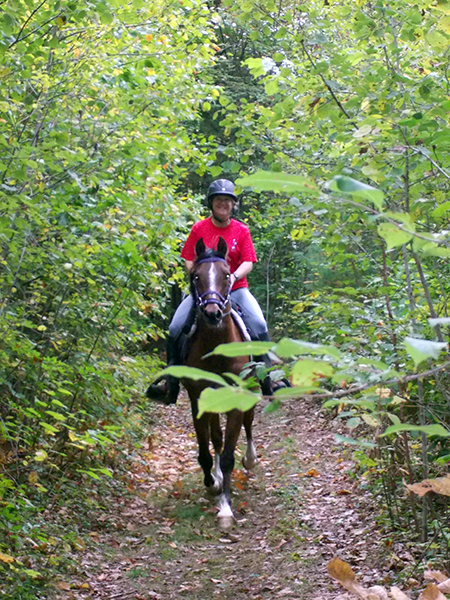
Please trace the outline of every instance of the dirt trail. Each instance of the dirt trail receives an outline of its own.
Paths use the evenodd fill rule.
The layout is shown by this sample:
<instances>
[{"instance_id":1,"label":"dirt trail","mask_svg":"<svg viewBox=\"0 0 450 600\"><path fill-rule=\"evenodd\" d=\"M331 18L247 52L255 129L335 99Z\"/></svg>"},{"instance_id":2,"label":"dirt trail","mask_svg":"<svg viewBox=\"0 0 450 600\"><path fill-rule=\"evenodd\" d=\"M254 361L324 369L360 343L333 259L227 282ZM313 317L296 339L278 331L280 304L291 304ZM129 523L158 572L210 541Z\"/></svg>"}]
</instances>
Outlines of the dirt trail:
<instances>
[{"instance_id":1,"label":"dirt trail","mask_svg":"<svg viewBox=\"0 0 450 600\"><path fill-rule=\"evenodd\" d=\"M205 493L196 457L196 447L188 402L184 397L177 407L155 407L155 420L147 451L136 457L129 496L122 498L115 508L115 513L103 521L92 535L95 549L84 552L82 570L86 589L59 592L58 598L123 600L179 599L204 600L211 598L241 600L289 599L333 600L343 591L327 576L326 565L335 554L350 563L363 583L381 583L379 569L382 546L366 501L356 487L356 480L351 477L352 464L342 458L343 446L335 447L333 425L322 417L317 406L311 403L291 402L275 413L266 414L258 406L255 421L254 436L260 461L253 473L247 474L240 465L243 443L237 458L237 468L234 474L234 507L237 523L229 533L219 532L215 520L215 501Z\"/></svg>"}]
</instances>

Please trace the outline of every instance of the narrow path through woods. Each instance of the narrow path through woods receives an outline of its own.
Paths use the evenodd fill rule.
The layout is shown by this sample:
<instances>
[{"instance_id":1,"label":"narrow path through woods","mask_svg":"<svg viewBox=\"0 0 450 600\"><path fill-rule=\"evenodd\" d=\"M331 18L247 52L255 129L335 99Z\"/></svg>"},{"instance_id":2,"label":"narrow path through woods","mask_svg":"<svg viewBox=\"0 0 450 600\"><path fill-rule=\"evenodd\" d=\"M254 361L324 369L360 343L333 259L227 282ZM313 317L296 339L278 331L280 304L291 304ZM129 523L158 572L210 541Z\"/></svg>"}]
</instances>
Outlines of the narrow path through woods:
<instances>
[{"instance_id":1,"label":"narrow path through woods","mask_svg":"<svg viewBox=\"0 0 450 600\"><path fill-rule=\"evenodd\" d=\"M298 401L287 403L278 412L266 414L258 407L255 422L255 441L261 461L252 474L245 473L240 464L240 449L234 476L234 508L237 519L236 526L228 533L219 531L215 522L215 503L204 491L196 456L196 446L188 401L184 397L176 407L156 407L145 452L136 456L128 497L121 499L109 517L102 516L97 530L91 536L96 546L84 552L82 564L84 589L57 592L59 598L123 600L177 599L204 600L211 598L263 600L273 598L328 600L336 598L343 591L327 576L326 565L336 554L352 565L362 583L378 584L382 577L379 571L382 546L368 502L357 488L356 480L351 477L352 463L342 458L343 448L335 446L333 424L323 418L317 405Z\"/></svg>"}]
</instances>

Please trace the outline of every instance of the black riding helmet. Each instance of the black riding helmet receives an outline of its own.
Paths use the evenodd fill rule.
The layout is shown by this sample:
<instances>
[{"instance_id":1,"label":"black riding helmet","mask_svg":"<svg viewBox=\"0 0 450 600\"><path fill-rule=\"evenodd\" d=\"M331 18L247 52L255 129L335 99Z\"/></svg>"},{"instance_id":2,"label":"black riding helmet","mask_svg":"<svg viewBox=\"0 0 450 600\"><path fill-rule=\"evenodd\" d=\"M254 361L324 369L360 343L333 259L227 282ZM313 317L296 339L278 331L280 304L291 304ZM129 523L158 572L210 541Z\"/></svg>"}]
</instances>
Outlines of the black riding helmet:
<instances>
[{"instance_id":1,"label":"black riding helmet","mask_svg":"<svg viewBox=\"0 0 450 600\"><path fill-rule=\"evenodd\" d=\"M230 180L224 179L219 179L212 182L209 187L207 193L207 205L212 211L212 201L215 195L223 195L231 197L234 201L234 204L232 214L233 216L237 213L238 207L236 194L234 193L235 185Z\"/></svg>"}]
</instances>

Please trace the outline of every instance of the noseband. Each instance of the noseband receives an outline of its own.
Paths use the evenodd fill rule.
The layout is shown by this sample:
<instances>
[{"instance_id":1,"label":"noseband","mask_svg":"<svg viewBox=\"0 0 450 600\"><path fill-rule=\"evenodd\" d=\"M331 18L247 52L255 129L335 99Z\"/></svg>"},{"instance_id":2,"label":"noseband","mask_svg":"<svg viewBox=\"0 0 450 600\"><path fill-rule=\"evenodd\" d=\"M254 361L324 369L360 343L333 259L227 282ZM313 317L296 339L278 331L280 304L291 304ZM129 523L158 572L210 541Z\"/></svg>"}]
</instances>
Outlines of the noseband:
<instances>
[{"instance_id":1,"label":"noseband","mask_svg":"<svg viewBox=\"0 0 450 600\"><path fill-rule=\"evenodd\" d=\"M204 311L205 308L210 304L216 304L222 313L222 317L227 316L231 311L230 293L231 291L231 281L228 286L227 295L225 296L214 290L208 290L202 294L199 294L194 281L195 299L196 303L200 310ZM220 262L228 262L224 259L219 257L207 257L196 262L196 266L203 263ZM224 311L227 304L229 304L229 310L225 313Z\"/></svg>"}]
</instances>

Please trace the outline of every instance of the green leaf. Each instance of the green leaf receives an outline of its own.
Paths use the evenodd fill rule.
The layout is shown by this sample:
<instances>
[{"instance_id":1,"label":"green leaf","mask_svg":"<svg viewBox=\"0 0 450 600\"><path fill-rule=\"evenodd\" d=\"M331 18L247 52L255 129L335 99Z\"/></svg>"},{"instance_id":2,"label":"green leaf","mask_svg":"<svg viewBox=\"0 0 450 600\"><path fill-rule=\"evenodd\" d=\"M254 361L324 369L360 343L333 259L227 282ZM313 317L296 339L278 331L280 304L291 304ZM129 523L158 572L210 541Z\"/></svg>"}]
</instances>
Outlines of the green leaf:
<instances>
[{"instance_id":1,"label":"green leaf","mask_svg":"<svg viewBox=\"0 0 450 600\"><path fill-rule=\"evenodd\" d=\"M333 366L328 362L310 359L300 359L295 364L292 370L292 383L296 386L313 386L318 379L332 376L334 372Z\"/></svg>"},{"instance_id":2,"label":"green leaf","mask_svg":"<svg viewBox=\"0 0 450 600\"><path fill-rule=\"evenodd\" d=\"M236 179L236 184L240 187L251 187L263 191L269 191L290 192L299 191L317 196L319 192L317 187L311 179L298 175L292 175L276 172L266 171L260 170L253 174Z\"/></svg>"},{"instance_id":3,"label":"green leaf","mask_svg":"<svg viewBox=\"0 0 450 600\"><path fill-rule=\"evenodd\" d=\"M61 414L54 411L48 410L44 412L51 416L55 419L59 421L64 421L68 418L67 417Z\"/></svg>"},{"instance_id":4,"label":"green leaf","mask_svg":"<svg viewBox=\"0 0 450 600\"><path fill-rule=\"evenodd\" d=\"M42 578L42 574L39 572L32 569L24 569L20 571L20 572L28 576L32 579L35 579Z\"/></svg>"},{"instance_id":5,"label":"green leaf","mask_svg":"<svg viewBox=\"0 0 450 600\"><path fill-rule=\"evenodd\" d=\"M249 341L250 342L233 342L219 345L211 352L204 356L207 357L213 355L219 355L229 357L237 357L251 355L257 356L265 354L274 347L275 343L273 342L263 342L257 341L253 342Z\"/></svg>"},{"instance_id":6,"label":"green leaf","mask_svg":"<svg viewBox=\"0 0 450 600\"><path fill-rule=\"evenodd\" d=\"M237 409L245 412L255 405L261 398L261 396L238 388L228 387L218 389L208 388L203 391L199 399L199 418L206 412L220 413L224 413L233 409Z\"/></svg>"},{"instance_id":7,"label":"green leaf","mask_svg":"<svg viewBox=\"0 0 450 600\"><path fill-rule=\"evenodd\" d=\"M379 436L382 437L396 433L406 431L413 431L425 433L428 436L436 435L442 437L450 437L450 432L440 424L427 425L423 426L419 426L411 424L404 424L400 423L389 427Z\"/></svg>"},{"instance_id":8,"label":"green leaf","mask_svg":"<svg viewBox=\"0 0 450 600\"><path fill-rule=\"evenodd\" d=\"M335 434L335 441L338 443L346 443L352 445L360 446L368 448L375 448L376 444L371 442L363 441L365 440L354 439L350 437L344 436L340 434Z\"/></svg>"},{"instance_id":9,"label":"green leaf","mask_svg":"<svg viewBox=\"0 0 450 600\"><path fill-rule=\"evenodd\" d=\"M337 175L328 184L327 186L329 190L345 193L362 200L367 200L373 203L380 211L382 208L384 199L384 195L382 191L352 178L345 176Z\"/></svg>"},{"instance_id":10,"label":"green leaf","mask_svg":"<svg viewBox=\"0 0 450 600\"><path fill-rule=\"evenodd\" d=\"M432 211L431 216L437 218L441 216L447 212L450 211L450 201L447 201L442 204Z\"/></svg>"},{"instance_id":11,"label":"green leaf","mask_svg":"<svg viewBox=\"0 0 450 600\"><path fill-rule=\"evenodd\" d=\"M422 253L426 256L434 256L444 258L450 257L450 248L443 247L435 243L425 243L420 249Z\"/></svg>"},{"instance_id":12,"label":"green leaf","mask_svg":"<svg viewBox=\"0 0 450 600\"><path fill-rule=\"evenodd\" d=\"M265 91L267 95L271 96L278 92L278 81L277 79L273 79L266 83L265 87Z\"/></svg>"},{"instance_id":13,"label":"green leaf","mask_svg":"<svg viewBox=\"0 0 450 600\"><path fill-rule=\"evenodd\" d=\"M57 434L59 430L53 426L48 423L44 422L41 421L40 424L46 431L48 433L51 435Z\"/></svg>"},{"instance_id":14,"label":"green leaf","mask_svg":"<svg viewBox=\"0 0 450 600\"><path fill-rule=\"evenodd\" d=\"M295 340L288 338L284 338L279 342L277 343L273 350L280 358L287 358L306 354L313 355L329 355L339 360L341 353L336 347Z\"/></svg>"},{"instance_id":15,"label":"green leaf","mask_svg":"<svg viewBox=\"0 0 450 600\"><path fill-rule=\"evenodd\" d=\"M441 351L447 346L447 342L437 342L421 339L410 337L405 337L405 345L407 352L417 366L426 359L431 358L437 359Z\"/></svg>"},{"instance_id":16,"label":"green leaf","mask_svg":"<svg viewBox=\"0 0 450 600\"><path fill-rule=\"evenodd\" d=\"M349 419L346 423L346 427L350 429L354 429L360 425L361 424L361 420L360 418L356 416Z\"/></svg>"},{"instance_id":17,"label":"green leaf","mask_svg":"<svg viewBox=\"0 0 450 600\"><path fill-rule=\"evenodd\" d=\"M98 474L95 471L91 470L77 469L77 472L85 474L92 478L96 480L100 480L100 478Z\"/></svg>"},{"instance_id":18,"label":"green leaf","mask_svg":"<svg viewBox=\"0 0 450 600\"><path fill-rule=\"evenodd\" d=\"M158 376L165 375L170 375L180 379L182 378L191 379L196 381L201 380L205 380L223 386L229 387L226 381L219 375L196 368L185 366L172 366L163 370Z\"/></svg>"},{"instance_id":19,"label":"green leaf","mask_svg":"<svg viewBox=\"0 0 450 600\"><path fill-rule=\"evenodd\" d=\"M48 458L48 455L46 451L41 449L42 450L38 450L35 454L34 459L36 462L42 462Z\"/></svg>"},{"instance_id":20,"label":"green leaf","mask_svg":"<svg viewBox=\"0 0 450 600\"><path fill-rule=\"evenodd\" d=\"M322 392L326 391L321 388L314 386L298 386L294 387L287 387L278 389L274 394L275 397L280 398L301 398L312 393Z\"/></svg>"},{"instance_id":21,"label":"green leaf","mask_svg":"<svg viewBox=\"0 0 450 600\"><path fill-rule=\"evenodd\" d=\"M386 242L388 250L392 249L392 248L401 246L409 241L413 238L412 234L399 229L395 224L391 223L383 223L378 226L378 233Z\"/></svg>"}]
</instances>

